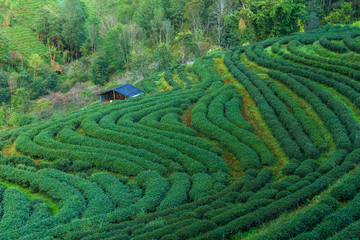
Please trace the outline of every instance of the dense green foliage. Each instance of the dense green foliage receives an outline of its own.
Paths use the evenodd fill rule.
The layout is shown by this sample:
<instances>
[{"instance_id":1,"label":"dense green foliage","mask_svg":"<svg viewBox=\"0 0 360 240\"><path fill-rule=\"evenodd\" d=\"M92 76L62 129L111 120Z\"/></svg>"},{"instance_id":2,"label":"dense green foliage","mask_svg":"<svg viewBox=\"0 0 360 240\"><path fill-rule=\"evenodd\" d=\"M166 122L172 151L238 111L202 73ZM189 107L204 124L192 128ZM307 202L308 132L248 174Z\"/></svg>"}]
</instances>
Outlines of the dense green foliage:
<instances>
[{"instance_id":1,"label":"dense green foliage","mask_svg":"<svg viewBox=\"0 0 360 240\"><path fill-rule=\"evenodd\" d=\"M53 56L50 61L77 62L67 69L70 75L57 75L42 61L46 59L40 52L25 59L26 70L18 64L4 64L5 71L0 71L0 101L3 105L0 112L0 125L19 127L0 129L0 239L203 239L350 239L357 234L360 218L360 121L359 28L347 26L316 28L325 22L341 22L341 14L348 12L351 2L334 6L330 4L294 0L268 1L174 1L148 0L137 2L67 0L53 3L59 10L37 6L44 18L35 20L36 32ZM66 91L77 82L90 80L97 84L105 84L112 73L121 74L125 69L129 77L139 80L136 85L147 93L137 97L105 104L94 104L68 114L57 114L42 120L26 114L33 108L31 102L49 91ZM216 45L225 47L268 39L245 46L235 46L226 51L216 49L188 64L179 64L191 58L201 56ZM9 28L18 24L11 12L4 11L3 22ZM66 105L66 99L60 95L52 104ZM314 30L299 34L287 35L304 27ZM357 18L357 4L350 13L351 18ZM0 2L8 9L10 5ZM7 39L3 33L0 39Z\"/></svg>"}]
</instances>

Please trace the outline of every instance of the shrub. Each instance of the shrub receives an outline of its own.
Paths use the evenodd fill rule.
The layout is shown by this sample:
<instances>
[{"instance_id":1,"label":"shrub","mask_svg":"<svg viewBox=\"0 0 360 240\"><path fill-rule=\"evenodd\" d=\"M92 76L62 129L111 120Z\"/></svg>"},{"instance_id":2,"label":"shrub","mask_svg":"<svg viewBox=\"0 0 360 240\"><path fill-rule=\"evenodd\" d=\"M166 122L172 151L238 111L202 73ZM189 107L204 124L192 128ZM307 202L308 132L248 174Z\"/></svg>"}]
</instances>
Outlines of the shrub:
<instances>
[{"instance_id":1,"label":"shrub","mask_svg":"<svg viewBox=\"0 0 360 240\"><path fill-rule=\"evenodd\" d=\"M63 158L61 158L59 159L55 161L54 162L54 166L53 164L54 168L55 168L62 171L66 172L71 170L71 161L69 159Z\"/></svg>"},{"instance_id":2,"label":"shrub","mask_svg":"<svg viewBox=\"0 0 360 240\"><path fill-rule=\"evenodd\" d=\"M285 197L291 194L291 192L289 191L285 191L287 190L283 191L277 193L275 198L278 199L284 198Z\"/></svg>"},{"instance_id":3,"label":"shrub","mask_svg":"<svg viewBox=\"0 0 360 240\"><path fill-rule=\"evenodd\" d=\"M332 42L325 38L321 38L320 40L320 44L324 47L332 51L340 53L345 53L347 52L347 48L346 47L336 43Z\"/></svg>"},{"instance_id":4,"label":"shrub","mask_svg":"<svg viewBox=\"0 0 360 240\"><path fill-rule=\"evenodd\" d=\"M243 203L247 202L249 198L253 195L254 195L254 192L250 191L246 192L244 192L239 194L237 199L236 200L237 203Z\"/></svg>"},{"instance_id":5,"label":"shrub","mask_svg":"<svg viewBox=\"0 0 360 240\"><path fill-rule=\"evenodd\" d=\"M331 192L331 196L338 200L339 201L346 201L351 200L355 197L357 190L356 186L353 184L341 184L339 185L334 187Z\"/></svg>"},{"instance_id":6,"label":"shrub","mask_svg":"<svg viewBox=\"0 0 360 240\"><path fill-rule=\"evenodd\" d=\"M92 79L91 77L91 79L94 84L105 84L108 79L110 71L109 63L106 57L102 56L98 56L100 57L97 57L91 66Z\"/></svg>"},{"instance_id":7,"label":"shrub","mask_svg":"<svg viewBox=\"0 0 360 240\"><path fill-rule=\"evenodd\" d=\"M180 240L180 238L175 234L169 234L164 236L159 240Z\"/></svg>"},{"instance_id":8,"label":"shrub","mask_svg":"<svg viewBox=\"0 0 360 240\"><path fill-rule=\"evenodd\" d=\"M198 235L201 233L210 231L216 228L217 226L216 224L208 220L199 220L201 221L196 221L196 222L190 225L180 229L175 232L176 235L180 237L179 238L184 240L189 239Z\"/></svg>"},{"instance_id":9,"label":"shrub","mask_svg":"<svg viewBox=\"0 0 360 240\"><path fill-rule=\"evenodd\" d=\"M282 170L283 174L287 175L291 175L295 173L295 170L299 167L300 163L301 162L296 161L292 161L288 163L283 167L284 168Z\"/></svg>"},{"instance_id":10,"label":"shrub","mask_svg":"<svg viewBox=\"0 0 360 240\"><path fill-rule=\"evenodd\" d=\"M300 164L300 166L295 170L294 174L300 176L300 177L304 177L310 173L315 171L317 166L317 162L313 160L309 159L304 161Z\"/></svg>"},{"instance_id":11,"label":"shrub","mask_svg":"<svg viewBox=\"0 0 360 240\"><path fill-rule=\"evenodd\" d=\"M73 171L78 172L89 170L93 165L92 163L85 161L77 160L72 163L72 167Z\"/></svg>"}]
</instances>

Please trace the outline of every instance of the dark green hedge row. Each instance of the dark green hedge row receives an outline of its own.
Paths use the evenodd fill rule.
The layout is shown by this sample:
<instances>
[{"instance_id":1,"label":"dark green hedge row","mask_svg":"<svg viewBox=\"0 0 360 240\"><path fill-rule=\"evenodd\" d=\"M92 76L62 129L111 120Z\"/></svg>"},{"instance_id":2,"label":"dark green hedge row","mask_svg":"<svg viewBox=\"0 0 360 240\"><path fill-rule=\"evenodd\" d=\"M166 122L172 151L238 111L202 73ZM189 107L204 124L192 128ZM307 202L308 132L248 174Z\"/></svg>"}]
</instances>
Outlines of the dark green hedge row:
<instances>
[{"instance_id":1,"label":"dark green hedge row","mask_svg":"<svg viewBox=\"0 0 360 240\"><path fill-rule=\"evenodd\" d=\"M109 130L116 131L117 134L126 134L131 135L131 138L135 138L144 139L142 148L148 149L144 142L146 140L152 140L157 142L157 144L162 144L175 150L183 153L202 164L208 166L211 172L216 172L220 170L227 172L227 167L223 160L218 156L208 151L210 150L219 151L214 146L199 138L191 136L158 130L134 123L134 119L140 119L158 109L161 109L167 106L176 106L176 104L181 104L187 101L186 99L177 99L164 103L156 104L152 107L147 108L140 111L131 112L126 114L117 121L117 125L115 124L117 116L121 113L114 112L102 118L100 122L100 126ZM149 146L152 152L156 153L154 146ZM167 158L177 157L170 154ZM124 139L122 144L126 144L126 139Z\"/></svg>"},{"instance_id":2,"label":"dark green hedge row","mask_svg":"<svg viewBox=\"0 0 360 240\"><path fill-rule=\"evenodd\" d=\"M303 157L299 147L291 138L280 122L278 121L274 110L264 98L264 97L257 87L255 87L246 75L237 67L231 59L231 52L229 52L224 56L224 61L225 65L229 68L229 71L233 74L235 78L243 84L257 105L262 116L264 120L267 124L285 152L289 157L293 157L301 159Z\"/></svg>"},{"instance_id":3,"label":"dark green hedge row","mask_svg":"<svg viewBox=\"0 0 360 240\"><path fill-rule=\"evenodd\" d=\"M54 149L41 146L33 142L31 138L33 134L30 131L26 133L21 135L15 142L17 150L23 153L31 156L35 158L40 158L54 161L60 158L65 158L75 160L81 160L85 159L101 169L106 169L111 170L115 172L122 173L126 175L135 175L144 169L138 165L130 162L126 160L115 157L109 156L103 156L102 154L82 152L78 151L68 151L65 149Z\"/></svg>"},{"instance_id":4,"label":"dark green hedge row","mask_svg":"<svg viewBox=\"0 0 360 240\"><path fill-rule=\"evenodd\" d=\"M168 180L160 176L157 172L145 171L136 176L135 180L137 184L141 187L145 188L145 196L135 203L135 207L141 212L142 211L146 212L151 211L149 212L155 211L156 208L161 202L165 197L170 187Z\"/></svg>"},{"instance_id":5,"label":"dark green hedge row","mask_svg":"<svg viewBox=\"0 0 360 240\"><path fill-rule=\"evenodd\" d=\"M347 176L344 181L340 184L334 187L331 192L331 196L335 198L339 201L345 201L352 200L360 189L360 172L358 171L348 176Z\"/></svg>"},{"instance_id":6,"label":"dark green hedge row","mask_svg":"<svg viewBox=\"0 0 360 240\"><path fill-rule=\"evenodd\" d=\"M62 143L57 141L52 137L56 134L49 129L44 130L34 138L34 143L38 144L44 147L51 149L57 149L65 151L75 152L79 152L90 154L88 153L96 154L100 159L105 160L106 158L110 159L115 157L129 161L134 163L139 166L140 166L144 169L154 170L158 172L162 175L168 173L167 169L163 166L157 163L152 162L142 157L136 156L126 152L122 151L116 151L108 149L104 150L100 148L96 147L92 147ZM82 160L78 158L72 163L74 164L78 161L85 161L86 159ZM67 156L61 156L65 158Z\"/></svg>"},{"instance_id":7,"label":"dark green hedge row","mask_svg":"<svg viewBox=\"0 0 360 240\"><path fill-rule=\"evenodd\" d=\"M231 122L236 125L240 128L242 128L251 132L253 131L251 124L246 121L241 114L241 111L242 101L239 96L235 96L237 97L234 97L225 103L225 117Z\"/></svg>"},{"instance_id":8,"label":"dark green hedge row","mask_svg":"<svg viewBox=\"0 0 360 240\"><path fill-rule=\"evenodd\" d=\"M225 200L225 196L229 193L233 193L237 191L241 192L242 187L244 191L254 190L255 191L266 185L270 180L272 176L272 171L268 169L264 169L264 170L260 172L258 178L251 177L248 175L246 175L239 180L235 182L231 185L225 188L220 192L208 197L202 198L198 201L186 204L174 209L168 209L137 218L137 221L144 222L155 221L160 218L167 222L171 224L175 222L180 221L185 217L189 218L194 217L198 218L198 217L203 215L204 219L209 219L219 214L223 213L225 208L228 209L232 206L228 204L221 200L221 199ZM210 206L210 211L204 213L203 210L209 209ZM220 211L213 212L214 209L218 210ZM195 211L199 214L196 214L191 211ZM217 177L212 176L215 180ZM225 207L229 206L229 208Z\"/></svg>"},{"instance_id":9,"label":"dark green hedge row","mask_svg":"<svg viewBox=\"0 0 360 240\"><path fill-rule=\"evenodd\" d=\"M275 197L279 191L276 189L263 189L253 194L247 201L249 202L257 200L266 199L275 199Z\"/></svg>"},{"instance_id":10,"label":"dark green hedge row","mask_svg":"<svg viewBox=\"0 0 360 240\"><path fill-rule=\"evenodd\" d=\"M244 216L238 218L232 221L227 224L204 234L198 239L220 239L231 235L241 231L242 232L246 231L253 227L257 226L260 224L275 218L281 214L297 207L303 204L326 189L329 185L333 183L339 178L354 168L356 164L360 162L360 149L356 149L347 156L341 165L315 180L313 183L295 192L272 203L265 207ZM351 203L354 203L356 206L360 204L360 201L354 199ZM359 213L357 208L352 209L356 211L351 215L355 216Z\"/></svg>"},{"instance_id":11,"label":"dark green hedge row","mask_svg":"<svg viewBox=\"0 0 360 240\"><path fill-rule=\"evenodd\" d=\"M338 75L325 71L305 66L297 65L291 63L287 61L271 58L263 52L260 45L253 48L256 50L246 52L247 56L258 64L266 67L284 72L289 73L295 74L319 83L324 84L335 89L348 98L353 101L355 105L359 104L359 96L360 86L359 82L346 76ZM277 54L285 53L278 48L279 47L275 48L276 44L275 44L273 49ZM296 57L296 56L289 54L286 55L292 57ZM330 68L337 67L331 65ZM353 73L358 74L356 71Z\"/></svg>"},{"instance_id":12,"label":"dark green hedge row","mask_svg":"<svg viewBox=\"0 0 360 240\"><path fill-rule=\"evenodd\" d=\"M208 116L208 109L209 105L215 97L223 91L227 89L230 86L225 86L219 89L218 89L212 93L206 95L202 98L197 103L192 111L192 118L191 122L193 127L197 130L202 133L207 137L213 139L217 141L226 149L236 157L240 162L241 166L244 170L252 168L260 168L260 163L259 158L256 152L246 145L240 142L235 136L221 128L209 121Z\"/></svg>"},{"instance_id":13,"label":"dark green hedge row","mask_svg":"<svg viewBox=\"0 0 360 240\"><path fill-rule=\"evenodd\" d=\"M52 163L38 162L33 161L30 157L20 156L1 156L0 154L0 165L6 165L19 168L23 167L25 171L26 169L28 170L32 169L34 171L39 169L53 167L53 165Z\"/></svg>"},{"instance_id":14,"label":"dark green hedge row","mask_svg":"<svg viewBox=\"0 0 360 240\"><path fill-rule=\"evenodd\" d=\"M46 230L50 229L58 225L67 223L72 219L80 217L86 206L86 201L79 191L67 184L53 178L46 177L40 174L32 172L17 169L7 166L0 166L0 178L7 181L20 185L26 188L29 188L36 192L41 192L58 202L60 209L58 214L49 218L23 226L12 232L4 232L0 233L0 238L18 239L28 234L39 232L46 236Z\"/></svg>"},{"instance_id":15,"label":"dark green hedge row","mask_svg":"<svg viewBox=\"0 0 360 240\"><path fill-rule=\"evenodd\" d=\"M358 137L360 134L360 127L350 112L346 105L334 97L333 94L325 90L318 85L314 83L307 79L290 74L288 75L291 77L293 77L299 82L305 86L318 96L322 101L325 104L335 113L341 122L346 128L351 139L355 147L360 147L360 140Z\"/></svg>"},{"instance_id":16,"label":"dark green hedge row","mask_svg":"<svg viewBox=\"0 0 360 240\"><path fill-rule=\"evenodd\" d=\"M342 67L347 66L345 67L351 68L355 70L360 70L360 66L358 64L350 63L348 62L335 59L327 58L319 56L312 54L308 54L304 51L303 51L296 47L300 45L300 43L296 40L292 40L287 46L287 50L293 54L297 56L312 60L314 60L323 63L340 66ZM318 65L316 65L309 65L314 67Z\"/></svg>"},{"instance_id":17,"label":"dark green hedge row","mask_svg":"<svg viewBox=\"0 0 360 240\"><path fill-rule=\"evenodd\" d=\"M355 41L354 38L355 37L357 36L355 35L356 36L351 36L351 34L348 35L343 38L343 41L346 46L347 47L351 50L357 53L360 53L360 44Z\"/></svg>"},{"instance_id":18,"label":"dark green hedge row","mask_svg":"<svg viewBox=\"0 0 360 240\"><path fill-rule=\"evenodd\" d=\"M100 139L92 138L78 134L71 128L65 126L57 135L57 137L61 142L70 144L83 146L96 147L101 146L103 150L114 150L118 152L123 152L134 155L137 157L142 157L146 159L155 163L158 163L164 166L170 171L184 171L180 164L177 163L168 159L163 158L156 154L143 149L135 148L130 146L117 144L112 142L106 141Z\"/></svg>"},{"instance_id":19,"label":"dark green hedge row","mask_svg":"<svg viewBox=\"0 0 360 240\"><path fill-rule=\"evenodd\" d=\"M172 113L177 115L180 116L184 114L183 110L180 108L171 107L165 109L159 110L152 113L141 119L139 122L140 123L147 126L161 130L178 133L185 134L192 136L197 136L197 133L193 130L181 124L178 124L179 122L175 120L174 122L166 122L160 121L162 118L164 116Z\"/></svg>"},{"instance_id":20,"label":"dark green hedge row","mask_svg":"<svg viewBox=\"0 0 360 240\"><path fill-rule=\"evenodd\" d=\"M247 130L240 128L236 125L226 119L224 115L224 104L233 96L237 94L237 90L229 88L229 89L223 91L217 95L210 104L208 108L208 119L215 125L231 134L237 138L241 142L245 144L252 149L259 155L262 165L272 165L275 163L276 159L266 147L263 141L255 135Z\"/></svg>"},{"instance_id":21,"label":"dark green hedge row","mask_svg":"<svg viewBox=\"0 0 360 240\"><path fill-rule=\"evenodd\" d=\"M28 198L24 194L20 192L16 189L6 189L2 197L2 203L4 210L3 216L2 216L0 224L0 231L6 231L13 230L24 226L28 219L31 212L31 204Z\"/></svg>"},{"instance_id":22,"label":"dark green hedge row","mask_svg":"<svg viewBox=\"0 0 360 240\"><path fill-rule=\"evenodd\" d=\"M31 214L28 219L27 222L27 224L31 224L36 223L40 221L44 220L50 217L51 216L51 212L49 206L41 199L36 198L38 199L33 199L31 202Z\"/></svg>"},{"instance_id":23,"label":"dark green hedge row","mask_svg":"<svg viewBox=\"0 0 360 240\"><path fill-rule=\"evenodd\" d=\"M147 127L128 121L124 121L123 119L116 125L110 122L105 122L105 117L100 123L101 126L110 129L115 130L129 134L135 135L141 137L145 139L150 139L182 153L190 158L207 167L211 173L219 171L219 170L227 173L228 169L224 161L216 154L211 151L219 153L219 149L213 145L208 143L202 139L196 137L170 132L158 131L151 128ZM171 154L168 158L172 158Z\"/></svg>"},{"instance_id":24,"label":"dark green hedge row","mask_svg":"<svg viewBox=\"0 0 360 240\"><path fill-rule=\"evenodd\" d=\"M355 239L359 238L360 221L356 221L358 222L355 222L346 227L334 235L334 236L328 239L332 240L336 240L351 239Z\"/></svg>"},{"instance_id":25,"label":"dark green hedge row","mask_svg":"<svg viewBox=\"0 0 360 240\"><path fill-rule=\"evenodd\" d=\"M319 42L323 47L335 52L340 53L345 53L349 50L346 47L337 43L332 42L326 38L321 38Z\"/></svg>"},{"instance_id":26,"label":"dark green hedge row","mask_svg":"<svg viewBox=\"0 0 360 240\"><path fill-rule=\"evenodd\" d=\"M294 174L299 176L303 178L310 173L316 171L318 165L316 161L311 159L308 159L302 162L301 163L299 167L297 167L294 173Z\"/></svg>"},{"instance_id":27,"label":"dark green hedge row","mask_svg":"<svg viewBox=\"0 0 360 240\"><path fill-rule=\"evenodd\" d=\"M335 211L339 204L335 199L330 198L323 200L314 206L310 207L309 209L304 212L299 214L289 221L281 224L281 225L260 236L255 239L257 240L276 240L281 239L285 240L290 239L298 235L303 232L311 230L314 226L320 222L327 216Z\"/></svg>"},{"instance_id":28,"label":"dark green hedge row","mask_svg":"<svg viewBox=\"0 0 360 240\"><path fill-rule=\"evenodd\" d=\"M215 223L214 223L208 220L198 220L193 223L185 227L181 228L174 233L180 238L178 239L186 240L191 239L189 238L195 237L202 233L210 231L218 227L217 226Z\"/></svg>"},{"instance_id":29,"label":"dark green hedge row","mask_svg":"<svg viewBox=\"0 0 360 240\"><path fill-rule=\"evenodd\" d=\"M167 208L176 207L181 205L187 203L188 199L188 195L191 187L191 183L188 175L184 173L175 173L170 176L168 180L170 181L171 185L171 187L165 198L162 200L157 210L162 210ZM195 177L196 175L192 176Z\"/></svg>"},{"instance_id":30,"label":"dark green hedge row","mask_svg":"<svg viewBox=\"0 0 360 240\"><path fill-rule=\"evenodd\" d=\"M266 199L256 199L258 200L253 200L243 204L234 207L228 210L221 212L217 215L211 218L211 222L212 221L220 226L225 225L229 222L235 219L245 215L268 205L272 203L273 201L274 200Z\"/></svg>"},{"instance_id":31,"label":"dark green hedge row","mask_svg":"<svg viewBox=\"0 0 360 240\"><path fill-rule=\"evenodd\" d=\"M158 120L164 115L169 114L173 111L178 113L178 115L182 115L183 111L175 107L171 107L167 108L160 105L160 110L155 110L152 108L148 108L147 110L140 112L146 116L140 120L140 123L151 126L164 131L155 131L160 135L172 138L175 138L191 144L202 149L213 152L221 156L222 151L214 146L214 145L203 139L197 137L197 133L193 130L179 123L175 120L175 124L169 123L169 124L161 122L155 123L154 120ZM154 130L137 125L138 129L151 131L155 133ZM118 121L123 121L129 117L129 113L122 118ZM185 137L184 134L190 135ZM135 113L131 115L135 115ZM149 115L145 115L147 113Z\"/></svg>"},{"instance_id":32,"label":"dark green hedge row","mask_svg":"<svg viewBox=\"0 0 360 240\"><path fill-rule=\"evenodd\" d=\"M108 123L104 122L102 123L103 127L105 125L109 127L109 129L102 128L96 123L104 116L98 115L93 116L93 117L85 119L82 123L82 127L88 136L111 142L120 144L129 145L136 148L141 148L156 154L165 159L167 158L171 160L179 163L192 174L199 172L206 172L206 167L202 164L194 160L189 157L184 155L180 152L173 148L171 148L167 145L173 143L169 139L165 139L168 142L164 144L160 143L165 141L163 137L159 143L157 140L161 137L155 137L156 141L154 139L155 136L151 133L145 132L147 135L151 137L150 139L139 136L134 133L138 133L133 131L134 128L126 127L121 127L114 124L114 122L109 121ZM178 140L183 146L184 142ZM181 146L177 145L176 147L178 148ZM139 132L141 130L136 130ZM121 131L115 130L117 129Z\"/></svg>"},{"instance_id":33,"label":"dark green hedge row","mask_svg":"<svg viewBox=\"0 0 360 240\"><path fill-rule=\"evenodd\" d=\"M334 168L342 163L347 154L347 151L342 149L336 149L335 152L330 155L328 159L323 165L319 167L318 172L322 174L324 174L330 171Z\"/></svg>"},{"instance_id":34,"label":"dark green hedge row","mask_svg":"<svg viewBox=\"0 0 360 240\"><path fill-rule=\"evenodd\" d=\"M184 87L187 89L191 89L193 85L192 82L187 76L185 69L186 65L179 65L176 70L177 73L180 79L184 82L186 86Z\"/></svg>"},{"instance_id":35,"label":"dark green hedge row","mask_svg":"<svg viewBox=\"0 0 360 240\"><path fill-rule=\"evenodd\" d=\"M129 220L138 214L143 213L154 212L161 202L165 197L170 187L168 182L165 178L161 177L158 173L150 171L144 171L135 177L135 185L144 189L144 195L140 198L133 204L127 206L123 208L118 208L111 212L107 214L107 218L112 222L121 222Z\"/></svg>"},{"instance_id":36,"label":"dark green hedge row","mask_svg":"<svg viewBox=\"0 0 360 240\"><path fill-rule=\"evenodd\" d=\"M86 199L87 203L86 209L82 216L86 218L86 217L95 216L99 214L106 214L114 210L114 207L112 202L108 195L104 193L104 191L95 183L88 180L75 175L71 175L54 169L44 169L37 172L50 178L54 178L60 181L68 184L79 190Z\"/></svg>"},{"instance_id":37,"label":"dark green hedge row","mask_svg":"<svg viewBox=\"0 0 360 240\"><path fill-rule=\"evenodd\" d=\"M311 104L316 112L317 112L328 128L333 136L334 141L337 147L341 149L351 149L352 145L348 136L348 133L346 129L342 124L337 116L320 100L318 96L314 94L311 90L300 83L293 78L289 76L276 71L269 71L268 74L270 77L279 81L286 85L297 94L302 97Z\"/></svg>"},{"instance_id":38,"label":"dark green hedge row","mask_svg":"<svg viewBox=\"0 0 360 240\"><path fill-rule=\"evenodd\" d=\"M309 138L321 153L325 152L328 148L328 145L319 129L317 128L315 123L313 119L307 115L302 106L287 92L281 87L277 84L269 79L263 79L264 83L265 81L269 87L276 95L292 112L294 116L301 124L305 132Z\"/></svg>"},{"instance_id":39,"label":"dark green hedge row","mask_svg":"<svg viewBox=\"0 0 360 240\"><path fill-rule=\"evenodd\" d=\"M161 119L160 121L163 123L166 123L176 125L182 125L181 120L181 116L178 115L172 112L165 114Z\"/></svg>"},{"instance_id":40,"label":"dark green hedge row","mask_svg":"<svg viewBox=\"0 0 360 240\"><path fill-rule=\"evenodd\" d=\"M312 71L318 73L316 74L321 74L321 70L317 70L316 68L326 70L335 73L344 75L356 80L360 80L360 75L358 69L354 69L356 65L350 68L344 62L341 66L341 60L338 66L333 63L329 63L325 60L318 59L316 60L312 60L308 59L307 55L300 53L294 55L290 53L287 53L279 49L277 54L281 55L284 59L287 59L292 61L298 63L312 67ZM338 87L336 88L343 92L346 93L345 88L352 90L351 88L342 84L336 84L333 82L328 80L324 78L314 80L319 81L329 84L327 85L334 85ZM354 95L357 92L351 92L350 96ZM358 100L354 103L358 104ZM292 49L289 46L287 47ZM322 74L325 75L327 74Z\"/></svg>"},{"instance_id":41,"label":"dark green hedge row","mask_svg":"<svg viewBox=\"0 0 360 240\"><path fill-rule=\"evenodd\" d=\"M202 59L197 59L194 63L192 67L192 68L196 74L197 74L201 81L201 83L197 83L193 88L194 89L200 89L204 90L208 88L212 84L213 80L211 74L205 66L205 61Z\"/></svg>"},{"instance_id":42,"label":"dark green hedge row","mask_svg":"<svg viewBox=\"0 0 360 240\"><path fill-rule=\"evenodd\" d=\"M327 239L348 226L354 222L358 221L360 217L360 195L357 195L357 197L344 207L338 210L334 213L330 215L326 218L313 229L312 232L320 237L320 239ZM303 239L302 233L293 239Z\"/></svg>"},{"instance_id":43,"label":"dark green hedge row","mask_svg":"<svg viewBox=\"0 0 360 240\"><path fill-rule=\"evenodd\" d=\"M271 68L276 69L296 75L299 75L310 78L313 80L322 82L335 88L345 95L352 99L356 103L359 99L359 94L352 89L337 82L335 80L340 80L338 76L333 75L329 75L325 73L320 73L325 76L322 76L317 74L313 74L311 69L308 71L302 71L301 69L292 67L287 62L278 60L270 61L257 57L253 52L249 52L254 61L256 61L260 64ZM348 111L341 102L337 100L329 93L320 87L303 78L296 76L296 80L300 80L312 89L314 87L314 92L318 95L329 108L333 108L340 119L348 129L352 140L357 147L359 145L358 140L356 136L359 134L359 128L351 116ZM257 53L266 58L261 51L257 48ZM349 86L353 87L358 86L358 82L354 85L349 83ZM333 76L334 80L329 79ZM272 70L268 73L271 74Z\"/></svg>"},{"instance_id":44,"label":"dark green hedge row","mask_svg":"<svg viewBox=\"0 0 360 240\"><path fill-rule=\"evenodd\" d=\"M289 134L294 140L304 153L305 157L311 158L315 158L319 157L319 152L305 133L301 125L296 118L293 117L286 107L269 88L260 77L238 61L235 64L252 82L260 91L266 100L273 109L276 115L281 122L284 127L289 133Z\"/></svg>"},{"instance_id":45,"label":"dark green hedge row","mask_svg":"<svg viewBox=\"0 0 360 240\"><path fill-rule=\"evenodd\" d=\"M133 195L129 187L124 184L117 178L107 173L94 173L96 174L92 174L90 179L99 185L105 192L110 198L114 205L114 207L119 208L125 207L133 203L135 199L131 196Z\"/></svg>"},{"instance_id":46,"label":"dark green hedge row","mask_svg":"<svg viewBox=\"0 0 360 240\"><path fill-rule=\"evenodd\" d=\"M282 179L281 180L270 184L269 187L271 189L275 189L279 191L287 190L290 187L298 183L301 179L300 177L295 175L290 175L292 176L287 176Z\"/></svg>"},{"instance_id":47,"label":"dark green hedge row","mask_svg":"<svg viewBox=\"0 0 360 240\"><path fill-rule=\"evenodd\" d=\"M198 200L209 195L211 195L214 182L214 181L211 176L205 173L199 173L192 176L192 187L189 193L189 198L191 201Z\"/></svg>"},{"instance_id":48,"label":"dark green hedge row","mask_svg":"<svg viewBox=\"0 0 360 240\"><path fill-rule=\"evenodd\" d=\"M143 240L156 239L160 239L164 236L168 234L171 234L182 228L190 225L198 221L198 219L188 218L190 219L183 220L163 227L155 230L156 231L147 232L143 234L135 236L131 239L136 240Z\"/></svg>"}]
</instances>

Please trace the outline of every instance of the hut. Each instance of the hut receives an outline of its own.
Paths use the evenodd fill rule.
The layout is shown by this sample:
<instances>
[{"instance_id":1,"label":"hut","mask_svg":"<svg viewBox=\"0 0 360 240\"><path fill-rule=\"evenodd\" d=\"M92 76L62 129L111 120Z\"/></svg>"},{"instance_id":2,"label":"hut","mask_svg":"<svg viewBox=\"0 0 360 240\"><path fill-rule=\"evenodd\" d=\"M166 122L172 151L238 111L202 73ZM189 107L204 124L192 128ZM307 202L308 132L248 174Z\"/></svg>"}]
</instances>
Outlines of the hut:
<instances>
[{"instance_id":1,"label":"hut","mask_svg":"<svg viewBox=\"0 0 360 240\"><path fill-rule=\"evenodd\" d=\"M111 102L117 100L123 100L127 98L132 98L143 94L145 93L132 85L127 83L121 86L108 90L104 92L100 93L100 103L104 103Z\"/></svg>"}]
</instances>

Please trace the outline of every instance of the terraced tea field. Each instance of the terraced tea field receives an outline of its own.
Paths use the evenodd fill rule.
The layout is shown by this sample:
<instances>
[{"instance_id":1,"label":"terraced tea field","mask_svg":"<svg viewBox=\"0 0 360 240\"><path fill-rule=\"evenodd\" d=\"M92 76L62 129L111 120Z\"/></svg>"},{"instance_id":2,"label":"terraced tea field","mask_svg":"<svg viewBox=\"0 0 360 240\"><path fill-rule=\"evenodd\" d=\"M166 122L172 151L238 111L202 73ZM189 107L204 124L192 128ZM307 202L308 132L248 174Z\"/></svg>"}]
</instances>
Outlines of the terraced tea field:
<instances>
[{"instance_id":1,"label":"terraced tea field","mask_svg":"<svg viewBox=\"0 0 360 240\"><path fill-rule=\"evenodd\" d=\"M0 217L0 239L126 239L143 240L157 239L166 240L189 239L267 239L355 239L359 237L360 217L360 90L360 46L356 39L360 34L360 29L347 27L328 27L319 30L266 41L248 46L234 48L225 52L197 59L193 65L177 66L156 77L142 81L137 85L146 91L148 95L109 104L95 104L66 116L59 116L41 124L0 133L3 141L8 143L0 160Z\"/></svg>"},{"instance_id":2,"label":"terraced tea field","mask_svg":"<svg viewBox=\"0 0 360 240\"><path fill-rule=\"evenodd\" d=\"M34 32L36 29L35 21L40 17L38 11L42 8L49 4L47 1L41 0L34 1L32 0L20 0L16 1L13 1L13 12L10 27L3 28L9 38L10 42L10 50L21 54L22 58L27 61L33 54L37 54L44 59L49 59L47 47L40 41Z\"/></svg>"}]
</instances>

